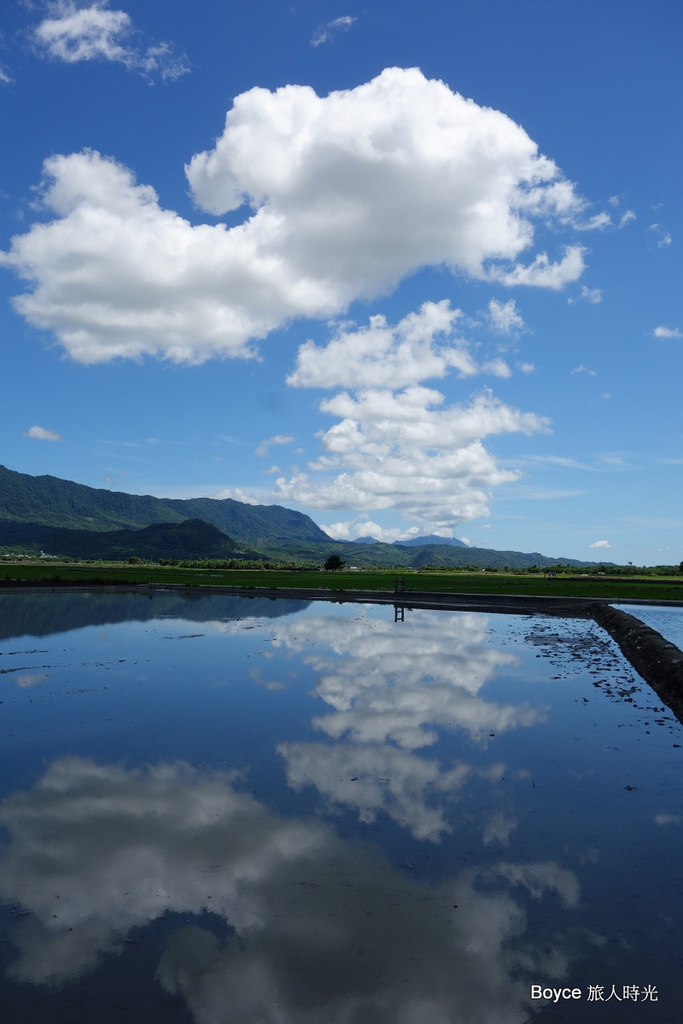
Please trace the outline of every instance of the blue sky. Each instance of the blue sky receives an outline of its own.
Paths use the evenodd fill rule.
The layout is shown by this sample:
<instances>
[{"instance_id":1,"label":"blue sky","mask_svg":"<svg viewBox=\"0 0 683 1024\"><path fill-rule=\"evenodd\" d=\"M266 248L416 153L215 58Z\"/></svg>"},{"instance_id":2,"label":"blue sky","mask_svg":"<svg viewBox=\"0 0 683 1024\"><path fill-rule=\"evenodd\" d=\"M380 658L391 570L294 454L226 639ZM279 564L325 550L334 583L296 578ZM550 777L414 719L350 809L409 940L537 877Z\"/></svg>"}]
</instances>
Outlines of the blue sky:
<instances>
[{"instance_id":1,"label":"blue sky","mask_svg":"<svg viewBox=\"0 0 683 1024\"><path fill-rule=\"evenodd\" d=\"M143 0L105 3L16 1L5 6L0 27L0 96L4 158L0 167L1 462L20 472L55 475L97 487L167 496L226 496L301 509L337 538L371 535L387 541L429 533L458 536L473 545L634 564L676 563L683 559L680 239L683 8L672 0L554 0L344 4Z\"/></svg>"}]
</instances>

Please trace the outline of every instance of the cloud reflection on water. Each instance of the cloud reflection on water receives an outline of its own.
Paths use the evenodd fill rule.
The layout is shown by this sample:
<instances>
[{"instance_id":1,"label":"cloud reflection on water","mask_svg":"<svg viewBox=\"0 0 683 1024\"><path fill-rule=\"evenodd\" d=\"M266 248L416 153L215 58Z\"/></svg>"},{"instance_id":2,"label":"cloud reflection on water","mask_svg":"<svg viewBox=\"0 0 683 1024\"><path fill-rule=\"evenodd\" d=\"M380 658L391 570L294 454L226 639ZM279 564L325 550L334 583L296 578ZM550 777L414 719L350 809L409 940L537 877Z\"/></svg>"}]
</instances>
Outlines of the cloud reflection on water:
<instances>
[{"instance_id":1,"label":"cloud reflection on water","mask_svg":"<svg viewBox=\"0 0 683 1024\"><path fill-rule=\"evenodd\" d=\"M471 737L483 742L491 731L501 732L543 721L547 709L526 704L503 705L481 699L478 692L497 672L516 663L516 656L486 645L489 618L475 612L440 618L429 612L414 611L409 629L395 631L388 622L359 616L352 620L322 615L306 617L307 641L300 640L301 624L284 620L276 624L277 643L299 651L305 642L312 642L323 649L305 656L304 661L317 673L316 693L335 711L332 715L314 717L314 726L336 739L346 735L357 742L384 743L390 741L411 751L437 742L437 727L465 729Z\"/></svg>"},{"instance_id":2,"label":"cloud reflection on water","mask_svg":"<svg viewBox=\"0 0 683 1024\"><path fill-rule=\"evenodd\" d=\"M504 771L504 765L497 763L480 770L462 763L445 770L437 761L424 758L391 745L326 744L300 742L280 744L277 751L285 758L288 784L297 791L308 785L313 785L334 805L350 807L357 811L360 821L372 823L381 811L409 830L415 838L439 841L443 833L452 831L445 818L444 796L454 797L474 775L496 781Z\"/></svg>"},{"instance_id":3,"label":"cloud reflection on water","mask_svg":"<svg viewBox=\"0 0 683 1024\"><path fill-rule=\"evenodd\" d=\"M29 910L10 934L20 953L9 972L18 981L59 986L96 967L103 954L121 952L127 934L170 912L217 915L232 929L224 940L196 924L175 930L156 972L166 991L182 994L198 1024L339 1024L362 1019L378 1024L522 1024L528 1017L528 990L519 972L533 970L535 977L563 977L571 955L566 938L535 940L527 930L524 892L535 898L561 896L565 909L577 904L579 886L574 874L554 863L501 865L466 870L434 887L393 866L371 845L341 839L321 821L283 818L241 789L236 773L204 772L179 762L132 769L73 756L55 760L34 788L7 798L0 807L0 820L11 836L2 854L0 892L3 901Z\"/></svg>"},{"instance_id":4,"label":"cloud reflection on water","mask_svg":"<svg viewBox=\"0 0 683 1024\"><path fill-rule=\"evenodd\" d=\"M303 658L316 674L315 692L334 712L313 717L313 726L337 742L333 745L317 742L281 743L277 749L286 762L288 784L298 791L313 784L332 806L354 809L362 822L373 822L381 811L419 838L436 841L453 827L446 821L444 797L454 798L468 779L477 776L495 781L504 773L505 765L491 764L482 768L459 762L446 767L413 751L436 744L440 729L464 730L483 747L489 735L545 721L548 708L526 704L504 705L482 699L478 691L500 671L516 663L516 656L487 645L489 619L481 614L469 613L445 617L416 611L406 629L397 630L373 616L358 615L352 620L321 614L306 617L306 639L300 638L301 622L282 620L276 624L274 643L297 652L311 644L319 648ZM495 817L485 826L485 836L505 842L515 823L506 819L505 825Z\"/></svg>"}]
</instances>

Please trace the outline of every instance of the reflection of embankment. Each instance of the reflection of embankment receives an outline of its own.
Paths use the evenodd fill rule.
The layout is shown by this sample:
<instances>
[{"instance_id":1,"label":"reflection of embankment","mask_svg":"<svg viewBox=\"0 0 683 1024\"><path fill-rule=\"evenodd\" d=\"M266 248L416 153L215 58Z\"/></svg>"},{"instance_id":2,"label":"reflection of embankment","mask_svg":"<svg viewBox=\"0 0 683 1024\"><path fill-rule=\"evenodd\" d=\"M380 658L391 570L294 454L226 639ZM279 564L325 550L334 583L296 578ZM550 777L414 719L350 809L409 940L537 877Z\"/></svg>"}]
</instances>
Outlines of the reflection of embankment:
<instances>
[{"instance_id":1,"label":"reflection of embankment","mask_svg":"<svg viewBox=\"0 0 683 1024\"><path fill-rule=\"evenodd\" d=\"M523 595L513 594L465 593L407 590L403 591L309 588L277 586L248 588L252 593L267 594L288 599L298 598L302 600L340 603L387 604L409 609L417 608L434 610L477 611L500 614L544 614L565 617L587 618L590 614L587 609L594 599L572 597ZM221 587L224 593L245 594L245 587Z\"/></svg>"},{"instance_id":2,"label":"reflection of embankment","mask_svg":"<svg viewBox=\"0 0 683 1024\"><path fill-rule=\"evenodd\" d=\"M311 602L298 600L277 600L263 596L256 597L194 593L181 590L164 590L160 588L141 588L137 590L96 590L62 588L57 594L34 589L0 593L0 640L26 635L45 636L94 625L99 626L129 621L148 621L163 616L200 622L211 620L231 620L246 616L274 618L295 613L306 607Z\"/></svg>"},{"instance_id":3,"label":"reflection of embankment","mask_svg":"<svg viewBox=\"0 0 683 1024\"><path fill-rule=\"evenodd\" d=\"M57 1015L80 996L73 980L108 964L104 954L138 955L128 979L126 1020L136 1021L136 971L149 971L150 949L141 930L128 945L128 934L167 914L211 915L215 928L178 925L158 965L157 976L165 990L183 996L196 1021L206 1024L250 1024L257 1020L293 1024L339 1024L353 1020L385 1024L447 1021L451 1024L521 1024L529 1018L527 972L534 980L566 977L571 957L567 939L580 890L574 873L554 863L502 863L479 870L468 870L433 887L396 868L368 844L341 840L330 827L316 821L282 818L239 788L235 774L201 771L181 763L157 764L141 771L69 756L54 762L33 789L12 796L0 806L0 820L10 835L1 858L0 897L23 912L10 937L19 954L9 968L10 981L53 986L52 1004ZM524 902L548 896L558 927L541 941L529 931ZM94 999L98 985L89 985L83 997ZM26 989L17 988L17 1000L26 999Z\"/></svg>"}]
</instances>

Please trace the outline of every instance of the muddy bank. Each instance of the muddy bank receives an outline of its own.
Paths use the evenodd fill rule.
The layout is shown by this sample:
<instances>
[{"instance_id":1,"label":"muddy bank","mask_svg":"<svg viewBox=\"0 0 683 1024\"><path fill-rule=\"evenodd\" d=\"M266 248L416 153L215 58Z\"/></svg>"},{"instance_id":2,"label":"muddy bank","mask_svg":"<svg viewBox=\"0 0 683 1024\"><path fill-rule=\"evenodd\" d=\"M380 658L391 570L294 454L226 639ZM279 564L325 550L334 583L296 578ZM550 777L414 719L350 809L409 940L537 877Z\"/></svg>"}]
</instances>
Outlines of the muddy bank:
<instances>
[{"instance_id":1,"label":"muddy bank","mask_svg":"<svg viewBox=\"0 0 683 1024\"><path fill-rule=\"evenodd\" d=\"M671 709L683 724L683 652L659 633L634 616L602 602L594 602L588 609L593 619L611 635L633 667L657 694L661 701Z\"/></svg>"}]
</instances>

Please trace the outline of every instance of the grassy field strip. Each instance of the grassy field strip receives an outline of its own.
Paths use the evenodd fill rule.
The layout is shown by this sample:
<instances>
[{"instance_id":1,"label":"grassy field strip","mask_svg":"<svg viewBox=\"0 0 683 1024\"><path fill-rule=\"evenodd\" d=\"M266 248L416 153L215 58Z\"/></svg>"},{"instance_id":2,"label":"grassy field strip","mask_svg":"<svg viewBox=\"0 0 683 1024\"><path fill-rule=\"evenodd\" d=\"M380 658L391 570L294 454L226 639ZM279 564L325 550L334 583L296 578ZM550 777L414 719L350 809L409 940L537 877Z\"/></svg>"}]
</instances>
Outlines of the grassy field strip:
<instances>
[{"instance_id":1,"label":"grassy field strip","mask_svg":"<svg viewBox=\"0 0 683 1024\"><path fill-rule=\"evenodd\" d=\"M470 572L397 572L392 570L366 570L359 572L339 572L272 570L197 569L152 565L129 565L120 563L79 565L66 563L34 564L22 563L4 563L0 568L0 586L71 584L89 586L112 584L171 586L231 587L257 591L299 588L309 591L321 588L334 591L379 591L393 595L397 581L406 588L396 596L408 603L411 592L434 593L568 597L609 600L639 600L683 603L683 578L626 577L562 575L546 577L538 573Z\"/></svg>"}]
</instances>

